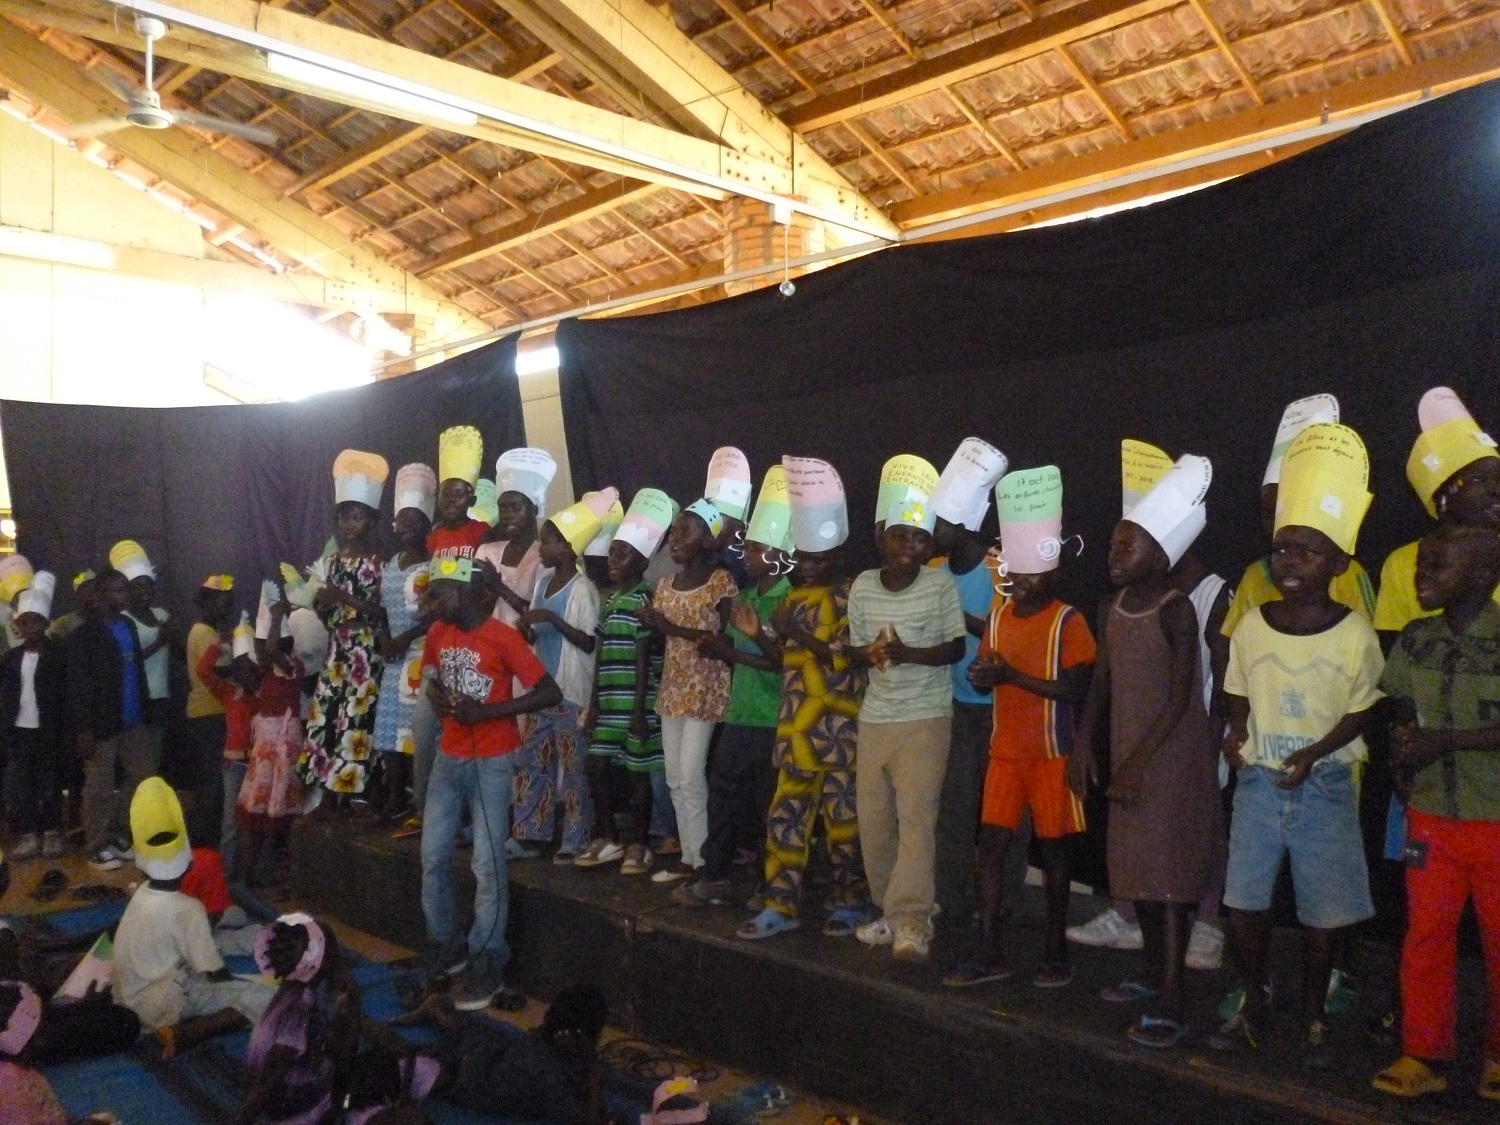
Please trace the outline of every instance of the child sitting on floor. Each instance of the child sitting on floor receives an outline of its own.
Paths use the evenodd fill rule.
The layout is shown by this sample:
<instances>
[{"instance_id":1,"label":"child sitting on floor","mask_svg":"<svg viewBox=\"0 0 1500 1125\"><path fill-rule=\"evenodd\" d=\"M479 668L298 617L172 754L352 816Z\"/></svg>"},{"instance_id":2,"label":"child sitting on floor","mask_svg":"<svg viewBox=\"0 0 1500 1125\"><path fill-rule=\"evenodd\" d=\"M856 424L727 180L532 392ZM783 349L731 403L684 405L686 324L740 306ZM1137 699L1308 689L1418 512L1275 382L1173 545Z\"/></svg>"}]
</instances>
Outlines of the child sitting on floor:
<instances>
[{"instance_id":1,"label":"child sitting on floor","mask_svg":"<svg viewBox=\"0 0 1500 1125\"><path fill-rule=\"evenodd\" d=\"M102 1111L77 1120L68 1117L44 1075L31 1065L29 1048L42 1018L43 1002L29 985L16 981L0 981L0 1125L81 1125L86 1122L98 1125L118 1125L118 1118Z\"/></svg>"}]
</instances>

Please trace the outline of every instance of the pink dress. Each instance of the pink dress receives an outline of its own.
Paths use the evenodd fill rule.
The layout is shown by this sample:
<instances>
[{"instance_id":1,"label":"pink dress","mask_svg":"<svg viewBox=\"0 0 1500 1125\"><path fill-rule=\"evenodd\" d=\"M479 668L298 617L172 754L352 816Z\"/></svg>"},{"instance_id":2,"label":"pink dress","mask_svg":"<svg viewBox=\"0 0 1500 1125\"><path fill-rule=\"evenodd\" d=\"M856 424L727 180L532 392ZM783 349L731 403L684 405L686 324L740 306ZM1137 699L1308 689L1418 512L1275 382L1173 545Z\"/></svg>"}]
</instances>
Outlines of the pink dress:
<instances>
[{"instance_id":1,"label":"pink dress","mask_svg":"<svg viewBox=\"0 0 1500 1125\"><path fill-rule=\"evenodd\" d=\"M530 604L542 569L539 552L539 541L533 541L516 567L503 564L504 551L507 545L506 541L497 541L480 546L475 553L475 557L489 562L495 567L504 583L521 598ZM503 598L496 601L494 617L505 624L515 627L519 620L519 615Z\"/></svg>"},{"instance_id":2,"label":"pink dress","mask_svg":"<svg viewBox=\"0 0 1500 1125\"><path fill-rule=\"evenodd\" d=\"M235 824L249 831L271 836L286 831L305 805L306 791L296 772L296 764L305 742L305 733L300 716L303 665L293 657L291 675L273 669L263 677L256 695L257 710L251 724L252 746L235 810Z\"/></svg>"}]
</instances>

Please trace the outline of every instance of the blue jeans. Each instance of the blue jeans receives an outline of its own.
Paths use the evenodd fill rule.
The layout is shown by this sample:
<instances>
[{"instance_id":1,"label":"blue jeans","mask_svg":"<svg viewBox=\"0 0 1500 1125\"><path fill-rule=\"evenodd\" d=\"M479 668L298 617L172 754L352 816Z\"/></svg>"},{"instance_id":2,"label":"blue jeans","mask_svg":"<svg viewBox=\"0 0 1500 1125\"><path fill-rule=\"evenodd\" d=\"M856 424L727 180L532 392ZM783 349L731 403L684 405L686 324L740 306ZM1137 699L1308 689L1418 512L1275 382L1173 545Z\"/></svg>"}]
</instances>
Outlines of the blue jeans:
<instances>
[{"instance_id":1,"label":"blue jeans","mask_svg":"<svg viewBox=\"0 0 1500 1125\"><path fill-rule=\"evenodd\" d=\"M456 932L455 901L451 861L465 805L469 808L474 834L472 867L476 881L474 916L467 943L470 954L487 954L496 973L509 960L505 934L508 917L508 884L504 843L508 835L514 764L511 755L482 758L458 758L440 750L434 760L423 811L422 855L422 903L429 945L437 949L451 948Z\"/></svg>"}]
</instances>

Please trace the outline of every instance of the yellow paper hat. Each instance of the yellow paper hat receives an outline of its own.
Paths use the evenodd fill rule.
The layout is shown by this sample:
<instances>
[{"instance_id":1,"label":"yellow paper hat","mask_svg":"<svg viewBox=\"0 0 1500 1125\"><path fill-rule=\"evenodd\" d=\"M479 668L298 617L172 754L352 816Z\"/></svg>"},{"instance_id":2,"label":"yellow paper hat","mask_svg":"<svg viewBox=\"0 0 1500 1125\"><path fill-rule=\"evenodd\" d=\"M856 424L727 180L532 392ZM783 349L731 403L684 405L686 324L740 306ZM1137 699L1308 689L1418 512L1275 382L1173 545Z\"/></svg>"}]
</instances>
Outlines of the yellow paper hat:
<instances>
[{"instance_id":1,"label":"yellow paper hat","mask_svg":"<svg viewBox=\"0 0 1500 1125\"><path fill-rule=\"evenodd\" d=\"M97 579L97 574L93 569L89 568L81 571L74 576L72 580L72 585L75 590L84 584Z\"/></svg>"},{"instance_id":2,"label":"yellow paper hat","mask_svg":"<svg viewBox=\"0 0 1500 1125\"><path fill-rule=\"evenodd\" d=\"M202 588L222 592L232 591L234 587L234 580L231 574L215 574L207 577L202 584ZM75 587L78 582L75 578Z\"/></svg>"},{"instance_id":3,"label":"yellow paper hat","mask_svg":"<svg viewBox=\"0 0 1500 1125\"><path fill-rule=\"evenodd\" d=\"M337 456L333 466L336 504L353 501L361 503L371 508L379 509L385 481L389 475L389 466L385 459L376 454L355 450L345 450Z\"/></svg>"},{"instance_id":4,"label":"yellow paper hat","mask_svg":"<svg viewBox=\"0 0 1500 1125\"><path fill-rule=\"evenodd\" d=\"M590 493L576 503L548 518L546 522L553 524L568 542L576 555L581 555L602 529L605 517L619 502L618 491L612 487L601 491Z\"/></svg>"},{"instance_id":5,"label":"yellow paper hat","mask_svg":"<svg viewBox=\"0 0 1500 1125\"><path fill-rule=\"evenodd\" d=\"M1478 460L1497 456L1496 441L1480 428L1456 394L1447 386L1428 390L1419 402L1418 417L1423 432L1414 444L1406 466L1407 477L1430 516L1436 517L1436 493L1455 473Z\"/></svg>"},{"instance_id":6,"label":"yellow paper hat","mask_svg":"<svg viewBox=\"0 0 1500 1125\"><path fill-rule=\"evenodd\" d=\"M19 593L30 585L33 577L33 565L21 554L12 554L0 560L0 600L9 605Z\"/></svg>"},{"instance_id":7,"label":"yellow paper hat","mask_svg":"<svg viewBox=\"0 0 1500 1125\"><path fill-rule=\"evenodd\" d=\"M1334 423L1316 423L1305 428L1288 448L1282 465L1275 519L1276 531L1285 526L1307 526L1326 534L1345 554L1353 554L1360 526L1373 498L1368 490L1369 462L1365 446L1357 433L1345 425Z\"/></svg>"},{"instance_id":8,"label":"yellow paper hat","mask_svg":"<svg viewBox=\"0 0 1500 1125\"><path fill-rule=\"evenodd\" d=\"M1127 517L1154 488L1173 466L1174 462L1163 450L1144 442L1132 439L1126 439L1121 442L1122 501L1122 517Z\"/></svg>"},{"instance_id":9,"label":"yellow paper hat","mask_svg":"<svg viewBox=\"0 0 1500 1125\"><path fill-rule=\"evenodd\" d=\"M492 527L498 522L498 497L495 482L486 478L478 481L475 485L475 501L468 513L469 517L483 522Z\"/></svg>"},{"instance_id":10,"label":"yellow paper hat","mask_svg":"<svg viewBox=\"0 0 1500 1125\"><path fill-rule=\"evenodd\" d=\"M443 431L439 438L438 469L438 481L457 479L465 481L472 487L479 479L483 457L483 441L480 432L472 426L456 426Z\"/></svg>"},{"instance_id":11,"label":"yellow paper hat","mask_svg":"<svg viewBox=\"0 0 1500 1125\"><path fill-rule=\"evenodd\" d=\"M777 463L767 470L745 532L745 539L789 553L796 549L791 532L791 513L789 492L783 466Z\"/></svg>"},{"instance_id":12,"label":"yellow paper hat","mask_svg":"<svg viewBox=\"0 0 1500 1125\"><path fill-rule=\"evenodd\" d=\"M939 479L939 471L923 458L909 454L900 454L888 460L883 466L880 479L875 520L879 524L885 521L892 506L919 496L924 504L936 489Z\"/></svg>"},{"instance_id":13,"label":"yellow paper hat","mask_svg":"<svg viewBox=\"0 0 1500 1125\"><path fill-rule=\"evenodd\" d=\"M162 778L154 776L141 781L132 798L129 817L136 865L151 879L166 880L176 879L186 872L191 863L190 843L182 810L176 794Z\"/></svg>"},{"instance_id":14,"label":"yellow paper hat","mask_svg":"<svg viewBox=\"0 0 1500 1125\"><path fill-rule=\"evenodd\" d=\"M139 577L155 578L154 570L144 549L138 542L130 540L118 541L109 551L109 564L131 581Z\"/></svg>"}]
</instances>

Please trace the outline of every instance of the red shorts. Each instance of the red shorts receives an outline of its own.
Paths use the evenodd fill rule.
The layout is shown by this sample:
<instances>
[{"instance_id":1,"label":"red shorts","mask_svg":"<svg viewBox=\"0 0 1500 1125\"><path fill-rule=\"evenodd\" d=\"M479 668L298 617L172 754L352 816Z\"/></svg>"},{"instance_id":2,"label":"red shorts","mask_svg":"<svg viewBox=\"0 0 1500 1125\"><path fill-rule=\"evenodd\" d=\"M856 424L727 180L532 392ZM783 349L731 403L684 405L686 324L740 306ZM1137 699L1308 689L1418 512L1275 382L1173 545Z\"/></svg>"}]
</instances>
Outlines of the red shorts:
<instances>
[{"instance_id":1,"label":"red shorts","mask_svg":"<svg viewBox=\"0 0 1500 1125\"><path fill-rule=\"evenodd\" d=\"M1025 809L1031 809L1033 833L1037 838L1054 839L1084 831L1085 825L1083 804L1066 785L1067 758L1014 759L990 757L984 783L981 820L983 824L1016 830Z\"/></svg>"}]
</instances>

